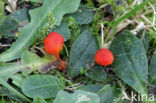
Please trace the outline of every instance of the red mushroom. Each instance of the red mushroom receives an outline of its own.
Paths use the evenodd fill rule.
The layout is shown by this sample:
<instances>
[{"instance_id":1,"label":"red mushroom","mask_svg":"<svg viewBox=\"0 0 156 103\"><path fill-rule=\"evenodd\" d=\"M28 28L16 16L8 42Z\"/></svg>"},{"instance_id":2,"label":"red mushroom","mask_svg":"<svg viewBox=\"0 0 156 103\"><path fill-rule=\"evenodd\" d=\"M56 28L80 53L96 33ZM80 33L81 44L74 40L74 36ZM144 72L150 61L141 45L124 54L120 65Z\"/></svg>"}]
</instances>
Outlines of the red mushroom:
<instances>
[{"instance_id":1,"label":"red mushroom","mask_svg":"<svg viewBox=\"0 0 156 103\"><path fill-rule=\"evenodd\" d=\"M107 66L112 64L114 60L114 57L111 51L107 49L103 48L99 49L96 53L95 58L96 63L103 66Z\"/></svg>"},{"instance_id":2,"label":"red mushroom","mask_svg":"<svg viewBox=\"0 0 156 103\"><path fill-rule=\"evenodd\" d=\"M66 62L61 59L60 56L60 51L62 50L64 43L64 37L58 33L56 32L53 32L49 33L49 34L44 40L44 44L46 52L53 55L60 61L60 65L58 69L60 70L64 70L66 67Z\"/></svg>"}]
</instances>

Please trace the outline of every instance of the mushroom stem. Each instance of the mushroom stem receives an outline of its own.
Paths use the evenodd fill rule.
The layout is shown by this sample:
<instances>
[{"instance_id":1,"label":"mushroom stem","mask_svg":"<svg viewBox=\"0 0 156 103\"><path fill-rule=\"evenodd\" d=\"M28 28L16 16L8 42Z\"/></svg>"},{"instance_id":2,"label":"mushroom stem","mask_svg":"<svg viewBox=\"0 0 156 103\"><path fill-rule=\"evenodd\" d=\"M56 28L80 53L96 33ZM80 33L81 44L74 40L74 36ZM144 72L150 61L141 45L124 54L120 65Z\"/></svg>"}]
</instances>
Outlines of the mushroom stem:
<instances>
[{"instance_id":1,"label":"mushroom stem","mask_svg":"<svg viewBox=\"0 0 156 103\"><path fill-rule=\"evenodd\" d=\"M58 68L58 70L64 71L62 70L66 69L67 65L67 63L60 58L60 54L58 52L56 55L55 53L55 57L60 61L60 66Z\"/></svg>"},{"instance_id":2,"label":"mushroom stem","mask_svg":"<svg viewBox=\"0 0 156 103\"><path fill-rule=\"evenodd\" d=\"M60 59L60 55L61 54L58 53L54 54L57 59L60 60L62 59Z\"/></svg>"},{"instance_id":3,"label":"mushroom stem","mask_svg":"<svg viewBox=\"0 0 156 103\"><path fill-rule=\"evenodd\" d=\"M64 71L62 70L66 69L67 65L68 64L64 61L60 59L60 65L58 69L59 70Z\"/></svg>"}]
</instances>

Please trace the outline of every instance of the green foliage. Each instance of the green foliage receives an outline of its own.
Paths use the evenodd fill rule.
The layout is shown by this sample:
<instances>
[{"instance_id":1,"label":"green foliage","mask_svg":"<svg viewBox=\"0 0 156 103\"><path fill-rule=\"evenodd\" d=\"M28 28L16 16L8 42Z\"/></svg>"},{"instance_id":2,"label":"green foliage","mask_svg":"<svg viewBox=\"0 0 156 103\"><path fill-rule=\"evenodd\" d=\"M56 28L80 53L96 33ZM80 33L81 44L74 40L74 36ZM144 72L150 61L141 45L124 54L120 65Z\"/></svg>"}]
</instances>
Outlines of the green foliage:
<instances>
[{"instance_id":1,"label":"green foliage","mask_svg":"<svg viewBox=\"0 0 156 103\"><path fill-rule=\"evenodd\" d=\"M108 85L103 86L105 85L101 85L95 84L97 85L89 85L83 86L79 89L82 90L87 91L95 93L97 93L100 98L100 103L113 103L116 98L117 98L120 93L119 89L118 91L117 88L115 86L111 87L112 86Z\"/></svg>"},{"instance_id":2,"label":"green foliage","mask_svg":"<svg viewBox=\"0 0 156 103\"><path fill-rule=\"evenodd\" d=\"M14 75L10 78L14 81L12 83L14 84L20 88L21 88L24 78L21 74L16 74Z\"/></svg>"},{"instance_id":3,"label":"green foliage","mask_svg":"<svg viewBox=\"0 0 156 103\"><path fill-rule=\"evenodd\" d=\"M42 0L30 0L30 2L34 4L35 3L42 3L44 1Z\"/></svg>"},{"instance_id":4,"label":"green foliage","mask_svg":"<svg viewBox=\"0 0 156 103\"><path fill-rule=\"evenodd\" d=\"M143 95L153 92L156 84L155 68L156 57L154 52L156 45L155 32L152 24L151 24L154 19L153 10L152 6L155 7L155 0L104 0L31 0L27 1L23 0L17 2L16 12L7 12L7 6L13 6L13 3L7 0L0 0L0 68L0 98L2 98L0 102L5 103L85 103L127 103L127 100L123 100L123 97L126 93L130 99L131 97L131 91L135 90L135 93ZM44 49L43 39L46 37L49 32L57 32L64 36L65 42L64 47L60 54L61 59L67 60L67 70L61 71L56 70L60 63L55 57L47 54ZM102 47L101 43L102 39L105 39L104 44L107 43L111 45L109 48L114 54L114 63L108 67L106 66L101 66L95 63L94 57L99 47ZM148 28L141 31L135 36L128 31L137 31L138 27L143 25L140 23L143 22ZM104 24L104 38L101 38L101 24ZM126 21L131 22L128 26L124 25ZM122 28L120 33L119 23ZM123 28L129 29L125 32ZM116 34L116 30L118 30L119 34ZM13 44L12 42L17 38L17 39ZM80 1L81 1L81 5L79 8ZM149 61L149 67L147 66ZM139 102L145 102L144 100Z\"/></svg>"},{"instance_id":5,"label":"green foliage","mask_svg":"<svg viewBox=\"0 0 156 103\"><path fill-rule=\"evenodd\" d=\"M156 55L155 53L152 57L149 69L150 79L150 83L154 85L156 85L156 74L155 76L156 70Z\"/></svg>"},{"instance_id":6,"label":"green foliage","mask_svg":"<svg viewBox=\"0 0 156 103\"><path fill-rule=\"evenodd\" d=\"M52 57L46 56L43 58L38 57L37 55L28 51L24 51L22 55L22 59L21 62L9 63L0 63L0 85L1 83L4 87L8 88L9 91L13 92L13 93L21 98L22 98L27 101L30 101L21 94L14 88L10 86L7 82L8 78L13 76L16 73L20 71L22 71L26 69L28 69L32 72L34 69L35 67L35 69L40 71L41 72L46 69L48 69L47 66L50 63L56 60L56 58ZM20 84L16 82L17 86L20 86Z\"/></svg>"},{"instance_id":7,"label":"green foliage","mask_svg":"<svg viewBox=\"0 0 156 103\"><path fill-rule=\"evenodd\" d=\"M16 37L19 36L13 33L18 29L18 27L22 26L22 27L26 25L29 18L28 11L25 7L24 9L21 9L11 14L4 18L2 22L0 24L0 33L4 34L3 35L3 36L8 37Z\"/></svg>"},{"instance_id":8,"label":"green foliage","mask_svg":"<svg viewBox=\"0 0 156 103\"><path fill-rule=\"evenodd\" d=\"M113 65L112 63L113 70L116 74L119 77L126 83L132 87L135 90L140 93L145 94L147 93L147 87L148 71L148 63L145 50L143 45L141 42L141 41L128 31L124 31L115 38L112 43L110 49L113 52L114 56L115 59Z\"/></svg>"},{"instance_id":9,"label":"green foliage","mask_svg":"<svg viewBox=\"0 0 156 103\"><path fill-rule=\"evenodd\" d=\"M113 37L116 32L118 24L122 21L130 17L134 14L139 10L143 8L150 0L145 0L145 2L143 2L139 5L137 6L133 9L128 12L123 16L119 18L112 24L113 26L112 32L110 37L109 38L111 41Z\"/></svg>"},{"instance_id":10,"label":"green foliage","mask_svg":"<svg viewBox=\"0 0 156 103\"><path fill-rule=\"evenodd\" d=\"M71 36L69 29L69 28L66 22L63 22L59 25L61 26L58 26L51 31L57 32L63 36L65 41L67 41Z\"/></svg>"},{"instance_id":11,"label":"green foliage","mask_svg":"<svg viewBox=\"0 0 156 103\"><path fill-rule=\"evenodd\" d=\"M140 30L142 31L138 32L137 36L142 42L146 51L147 52L149 45L148 36L146 32L147 31Z\"/></svg>"},{"instance_id":12,"label":"green foliage","mask_svg":"<svg viewBox=\"0 0 156 103\"><path fill-rule=\"evenodd\" d=\"M89 84L91 85L86 85L79 88L79 90L81 90L91 92L96 93L101 89L102 89L104 85L100 84L91 84L93 85Z\"/></svg>"},{"instance_id":13,"label":"green foliage","mask_svg":"<svg viewBox=\"0 0 156 103\"><path fill-rule=\"evenodd\" d=\"M77 91L72 94L70 94L64 91L60 91L57 96L55 100L54 99L54 103L100 103L100 100L97 94L89 92L79 90Z\"/></svg>"},{"instance_id":14,"label":"green foliage","mask_svg":"<svg viewBox=\"0 0 156 103\"><path fill-rule=\"evenodd\" d=\"M104 19L103 16L102 16L100 11L98 10L97 10L94 15L94 17L92 21L91 27L91 31L94 36L95 34L99 47L103 46L101 44L101 37L99 33L100 29L100 23L103 23Z\"/></svg>"},{"instance_id":15,"label":"green foliage","mask_svg":"<svg viewBox=\"0 0 156 103\"><path fill-rule=\"evenodd\" d=\"M5 14L4 16L4 4L2 0L0 2L0 24L1 22L4 18Z\"/></svg>"},{"instance_id":16,"label":"green foliage","mask_svg":"<svg viewBox=\"0 0 156 103\"><path fill-rule=\"evenodd\" d=\"M73 44L72 47L70 54L70 56L68 66L68 75L74 77L78 76L80 74L80 70L81 68L85 69L87 68L86 65L90 65L92 62L94 58L94 56L97 50L98 50L97 46L98 48L97 44L96 39L88 30L85 30L80 36L79 35Z\"/></svg>"},{"instance_id":17,"label":"green foliage","mask_svg":"<svg viewBox=\"0 0 156 103\"><path fill-rule=\"evenodd\" d=\"M2 103L6 103L5 99L2 97L2 99L0 101Z\"/></svg>"},{"instance_id":18,"label":"green foliage","mask_svg":"<svg viewBox=\"0 0 156 103\"><path fill-rule=\"evenodd\" d=\"M103 66L96 65L95 66L90 69L92 70L89 70L86 74L86 76L93 80L100 82L105 82L107 78L107 75L105 71L105 68L101 67Z\"/></svg>"},{"instance_id":19,"label":"green foliage","mask_svg":"<svg viewBox=\"0 0 156 103\"><path fill-rule=\"evenodd\" d=\"M90 6L93 7L94 7L94 5L93 0L86 0L87 2L87 4L86 5L90 7Z\"/></svg>"},{"instance_id":20,"label":"green foliage","mask_svg":"<svg viewBox=\"0 0 156 103\"><path fill-rule=\"evenodd\" d=\"M0 55L0 61L4 61L2 62L13 60L20 57L22 52L22 49L25 47L27 47L35 41L40 36L41 32L45 27L48 23L49 22L49 18L48 17L50 13L52 13L55 20L54 25L60 25L61 22L64 15L65 14L73 12L77 10L80 2L80 0L76 0L72 1L68 0L44 0L43 6L41 7L30 11L29 13L31 17L31 23L30 23L26 26L24 28L20 28L19 31L19 35L20 35L16 41L11 47L11 48L4 53ZM41 16L38 16L39 15Z\"/></svg>"},{"instance_id":21,"label":"green foliage","mask_svg":"<svg viewBox=\"0 0 156 103\"><path fill-rule=\"evenodd\" d=\"M69 15L72 16L78 24L82 25L83 24L88 24L92 22L94 16L93 12L86 8L79 8L78 11L72 14Z\"/></svg>"},{"instance_id":22,"label":"green foliage","mask_svg":"<svg viewBox=\"0 0 156 103\"><path fill-rule=\"evenodd\" d=\"M47 31L54 26L51 25L53 25L55 21L54 20L53 14L51 13L49 13L48 16L48 20L49 20L45 27L43 27L43 30L42 28L41 32L42 35L41 36L40 34L41 40L45 40L43 39L47 36L44 34L47 34Z\"/></svg>"},{"instance_id":23,"label":"green foliage","mask_svg":"<svg viewBox=\"0 0 156 103\"><path fill-rule=\"evenodd\" d=\"M100 96L100 101L101 99L100 103L113 103L115 99L120 92L116 90L116 89L115 85L114 87L111 87L110 85L106 85L101 89L99 90L97 94Z\"/></svg>"},{"instance_id":24,"label":"green foliage","mask_svg":"<svg viewBox=\"0 0 156 103\"><path fill-rule=\"evenodd\" d=\"M22 99L24 101L30 102L30 100L21 93L7 83L7 82L0 78L0 84L4 86L11 92Z\"/></svg>"},{"instance_id":25,"label":"green foliage","mask_svg":"<svg viewBox=\"0 0 156 103\"><path fill-rule=\"evenodd\" d=\"M24 80L22 84L22 88L21 88L23 93L27 96L31 98L34 98L35 96L39 96L43 98L47 98L56 97L57 94L59 90L62 90L63 88L59 83L58 79L54 76L48 75L32 75L30 76L29 76Z\"/></svg>"},{"instance_id":26,"label":"green foliage","mask_svg":"<svg viewBox=\"0 0 156 103\"><path fill-rule=\"evenodd\" d=\"M36 96L33 101L33 103L47 103L45 100L38 96Z\"/></svg>"},{"instance_id":27,"label":"green foliage","mask_svg":"<svg viewBox=\"0 0 156 103\"><path fill-rule=\"evenodd\" d=\"M149 36L149 42L151 42L151 45L152 49L156 47L156 36L155 31L151 30L150 29L147 33Z\"/></svg>"}]
</instances>

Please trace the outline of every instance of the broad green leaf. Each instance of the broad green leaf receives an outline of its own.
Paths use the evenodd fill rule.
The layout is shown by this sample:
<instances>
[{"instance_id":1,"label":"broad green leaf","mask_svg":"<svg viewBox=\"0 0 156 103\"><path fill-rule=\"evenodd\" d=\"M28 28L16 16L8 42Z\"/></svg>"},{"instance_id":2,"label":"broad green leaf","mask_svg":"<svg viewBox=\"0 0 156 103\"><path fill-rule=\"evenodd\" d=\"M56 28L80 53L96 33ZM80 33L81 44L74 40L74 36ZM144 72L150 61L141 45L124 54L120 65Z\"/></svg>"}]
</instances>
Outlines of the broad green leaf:
<instances>
[{"instance_id":1,"label":"broad green leaf","mask_svg":"<svg viewBox=\"0 0 156 103\"><path fill-rule=\"evenodd\" d=\"M156 85L156 55L155 53L152 57L149 69L150 81L151 84Z\"/></svg>"},{"instance_id":2,"label":"broad green leaf","mask_svg":"<svg viewBox=\"0 0 156 103\"><path fill-rule=\"evenodd\" d=\"M107 75L105 71L105 68L101 66L97 65L95 65L92 69L91 67L91 71L90 69L86 74L87 77L93 80L100 82L105 82L107 78Z\"/></svg>"},{"instance_id":3,"label":"broad green leaf","mask_svg":"<svg viewBox=\"0 0 156 103\"><path fill-rule=\"evenodd\" d=\"M81 90L91 92L96 93L101 89L102 89L104 85L100 84L91 84L89 85L85 85L79 88L79 90Z\"/></svg>"},{"instance_id":4,"label":"broad green leaf","mask_svg":"<svg viewBox=\"0 0 156 103\"><path fill-rule=\"evenodd\" d=\"M23 66L18 63L0 63L0 78L6 81L8 80L8 78L12 76L16 73L20 71L20 70Z\"/></svg>"},{"instance_id":5,"label":"broad green leaf","mask_svg":"<svg viewBox=\"0 0 156 103\"><path fill-rule=\"evenodd\" d=\"M83 24L89 24L91 21L92 23L92 21L94 17L94 15L92 11L84 8L79 8L79 10L78 11L74 13L69 15L70 16L72 16L75 20L76 22L82 25Z\"/></svg>"},{"instance_id":6,"label":"broad green leaf","mask_svg":"<svg viewBox=\"0 0 156 103\"><path fill-rule=\"evenodd\" d=\"M35 54L28 51L24 51L22 55L22 60L20 62L10 63L0 63L0 78L6 81L7 81L9 77L11 77L16 73L20 71L22 71L26 69L28 69L32 71L35 70L35 69L40 71L41 72L46 69L50 68L52 66L49 66L53 64L51 63L57 60L56 59L55 57L44 56L46 57L42 58L39 57Z\"/></svg>"},{"instance_id":7,"label":"broad green leaf","mask_svg":"<svg viewBox=\"0 0 156 103\"><path fill-rule=\"evenodd\" d=\"M30 75L32 76L28 76L24 81L22 84L22 92L27 96L31 98L34 98L36 96L40 96L42 98L49 98L56 97L56 96L58 92L58 91L63 89L63 86L61 86L58 80L55 76L49 75Z\"/></svg>"},{"instance_id":8,"label":"broad green leaf","mask_svg":"<svg viewBox=\"0 0 156 103\"><path fill-rule=\"evenodd\" d=\"M146 94L147 92L147 85L146 85L148 77L148 63L145 50L143 45L141 41L135 36L128 31L124 31L115 38L112 43L110 49L113 52L114 56L114 61L112 65L113 69L117 76L130 86L135 90L140 93Z\"/></svg>"},{"instance_id":9,"label":"broad green leaf","mask_svg":"<svg viewBox=\"0 0 156 103\"><path fill-rule=\"evenodd\" d=\"M115 86L113 87L112 87L109 85L105 85L102 89L98 91L98 95L100 96L100 101L101 99L100 103L114 103L114 101L117 96L119 92L119 90L118 92Z\"/></svg>"},{"instance_id":10,"label":"broad green leaf","mask_svg":"<svg viewBox=\"0 0 156 103\"><path fill-rule=\"evenodd\" d=\"M68 26L65 22L62 22L59 27L58 25L55 29L54 27L54 30L51 31L57 32L63 36L64 36L64 40L67 41L70 37L71 36Z\"/></svg>"},{"instance_id":11,"label":"broad green leaf","mask_svg":"<svg viewBox=\"0 0 156 103\"><path fill-rule=\"evenodd\" d=\"M18 26L18 22L14 19L8 17L4 17L6 18L0 23L0 32L4 37L6 33L7 37L8 37L8 35L10 35L13 37L15 37L15 35L11 35L11 33L12 31L13 33L14 29L15 31Z\"/></svg>"},{"instance_id":12,"label":"broad green leaf","mask_svg":"<svg viewBox=\"0 0 156 103\"><path fill-rule=\"evenodd\" d=\"M30 101L29 102L31 101L28 99L20 93L14 88L7 83L8 78L13 76L16 73L20 71L22 71L26 69L29 69L31 71L35 70L35 69L40 71L41 72L46 69L50 68L52 64L52 62L56 61L56 58L54 57L45 56L44 58L40 58L35 54L28 51L24 51L23 55L22 56L22 60L20 62L10 63L0 63L0 84L7 88L9 88L7 89L13 93L26 101ZM30 58L32 59L29 59Z\"/></svg>"},{"instance_id":13,"label":"broad green leaf","mask_svg":"<svg viewBox=\"0 0 156 103\"><path fill-rule=\"evenodd\" d=\"M60 91L57 95L56 100L55 98L54 103L100 103L100 100L97 94L89 92L79 90L77 91L72 94L70 94L64 91Z\"/></svg>"},{"instance_id":14,"label":"broad green leaf","mask_svg":"<svg viewBox=\"0 0 156 103\"><path fill-rule=\"evenodd\" d=\"M48 0L44 0L43 6L32 10L31 9L29 13L31 17L31 22L26 26L24 28L20 28L19 31L19 36L15 43L12 45L10 49L9 49L5 52L0 55L0 61L6 62L7 61L13 60L20 57L22 53L22 49L29 46L30 45L37 39L38 39L43 29L46 29L44 28L48 25L52 26L49 23L51 22L49 17L50 13L51 15L52 13L55 20L54 25L60 25L62 19L64 15L65 14L75 12L78 8L80 1L81 0Z\"/></svg>"},{"instance_id":15,"label":"broad green leaf","mask_svg":"<svg viewBox=\"0 0 156 103\"><path fill-rule=\"evenodd\" d=\"M82 67L85 70L87 66L87 65L91 64L94 59L94 56L96 52L98 49L98 45L96 39L96 37L91 34L89 30L85 30L80 36L79 35L73 44L72 47L70 54L69 62L68 67L68 75L74 77L75 77L80 74L80 71Z\"/></svg>"},{"instance_id":16,"label":"broad green leaf","mask_svg":"<svg viewBox=\"0 0 156 103\"><path fill-rule=\"evenodd\" d=\"M0 33L1 33L6 37L16 37L15 32L17 32L18 27L23 26L27 24L27 20L29 19L28 10L25 8L18 10L15 12L11 14L6 17L5 18L0 24Z\"/></svg>"},{"instance_id":17,"label":"broad green leaf","mask_svg":"<svg viewBox=\"0 0 156 103\"><path fill-rule=\"evenodd\" d=\"M112 101L114 101L120 92L120 90L119 92L115 86L111 87L112 86L108 85L103 86L105 85L96 84L94 85L89 85L83 86L79 89L82 90L90 92L97 93L99 95L100 99L100 103L115 103Z\"/></svg>"},{"instance_id":18,"label":"broad green leaf","mask_svg":"<svg viewBox=\"0 0 156 103\"><path fill-rule=\"evenodd\" d=\"M47 103L45 100L38 96L36 96L33 101L33 103Z\"/></svg>"},{"instance_id":19,"label":"broad green leaf","mask_svg":"<svg viewBox=\"0 0 156 103\"><path fill-rule=\"evenodd\" d=\"M23 8L23 9L18 10L15 12L9 15L8 17L17 21L17 22L21 22L25 20L28 20L29 18L28 9L27 8Z\"/></svg>"}]
</instances>

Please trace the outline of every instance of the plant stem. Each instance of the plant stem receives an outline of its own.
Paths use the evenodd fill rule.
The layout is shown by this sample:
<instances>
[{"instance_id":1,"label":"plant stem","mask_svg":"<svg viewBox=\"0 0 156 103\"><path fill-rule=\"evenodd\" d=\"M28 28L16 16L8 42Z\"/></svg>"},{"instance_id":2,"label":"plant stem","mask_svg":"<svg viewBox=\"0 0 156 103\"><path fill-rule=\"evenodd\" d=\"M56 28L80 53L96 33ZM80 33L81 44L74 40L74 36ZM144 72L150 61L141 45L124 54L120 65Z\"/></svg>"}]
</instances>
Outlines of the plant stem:
<instances>
[{"instance_id":1,"label":"plant stem","mask_svg":"<svg viewBox=\"0 0 156 103\"><path fill-rule=\"evenodd\" d=\"M68 50L65 44L64 43L64 47L66 52L67 58L69 55Z\"/></svg>"},{"instance_id":2,"label":"plant stem","mask_svg":"<svg viewBox=\"0 0 156 103\"><path fill-rule=\"evenodd\" d=\"M104 43L104 33L103 28L104 30L104 26L101 22L101 38L102 42L101 46L103 47Z\"/></svg>"}]
</instances>

